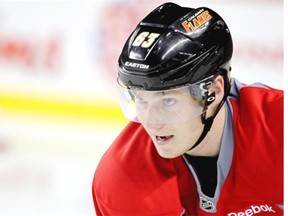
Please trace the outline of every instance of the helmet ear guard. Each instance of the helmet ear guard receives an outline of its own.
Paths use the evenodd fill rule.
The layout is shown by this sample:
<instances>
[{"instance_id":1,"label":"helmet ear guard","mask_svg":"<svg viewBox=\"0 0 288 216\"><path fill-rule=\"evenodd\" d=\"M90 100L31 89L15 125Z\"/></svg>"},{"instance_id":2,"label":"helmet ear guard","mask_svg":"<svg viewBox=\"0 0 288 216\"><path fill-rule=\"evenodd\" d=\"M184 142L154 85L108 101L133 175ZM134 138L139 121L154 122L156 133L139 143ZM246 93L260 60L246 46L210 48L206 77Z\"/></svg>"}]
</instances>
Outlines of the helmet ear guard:
<instances>
[{"instance_id":1,"label":"helmet ear guard","mask_svg":"<svg viewBox=\"0 0 288 216\"><path fill-rule=\"evenodd\" d=\"M206 100L205 103L205 107L207 107L215 101L216 97L216 95L214 91L208 95Z\"/></svg>"},{"instance_id":2,"label":"helmet ear guard","mask_svg":"<svg viewBox=\"0 0 288 216\"><path fill-rule=\"evenodd\" d=\"M215 73L213 81L217 76L221 75L224 81L224 90L223 88L224 93L223 97L221 101L216 109L214 115L212 116L216 116L222 106L226 100L230 91L230 81L228 75L229 72L228 72L226 68L222 67L224 68L220 68L217 73ZM216 94L214 90L210 93L209 92L207 89L206 99L205 100L204 107L203 109L207 110L210 105L216 100ZM203 114L201 116L202 123L205 124L206 114L206 112L203 112ZM228 70L231 70L231 68L229 65Z\"/></svg>"}]
</instances>

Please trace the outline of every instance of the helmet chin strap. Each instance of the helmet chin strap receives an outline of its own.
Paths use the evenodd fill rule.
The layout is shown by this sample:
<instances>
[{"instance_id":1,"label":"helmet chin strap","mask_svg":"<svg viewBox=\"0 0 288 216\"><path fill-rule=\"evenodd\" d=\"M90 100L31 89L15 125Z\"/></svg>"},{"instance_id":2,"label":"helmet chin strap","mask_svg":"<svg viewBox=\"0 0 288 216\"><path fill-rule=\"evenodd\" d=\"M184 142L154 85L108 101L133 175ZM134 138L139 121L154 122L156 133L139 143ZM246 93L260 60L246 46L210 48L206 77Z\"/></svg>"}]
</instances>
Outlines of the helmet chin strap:
<instances>
[{"instance_id":1,"label":"helmet chin strap","mask_svg":"<svg viewBox=\"0 0 288 216\"><path fill-rule=\"evenodd\" d=\"M209 104L207 105L205 105L203 114L201 116L202 123L204 124L204 127L202 132L200 136L196 142L188 151L192 150L193 149L199 145L203 140L206 136L207 134L210 130L213 123L214 119L220 110L223 105L225 101L225 99L223 98L213 115L214 116L211 116L206 119L206 111L208 107L215 99L215 92L212 92L208 97L206 101L207 102L209 98L214 97L214 100L209 102ZM213 94L214 96L209 96Z\"/></svg>"}]
</instances>

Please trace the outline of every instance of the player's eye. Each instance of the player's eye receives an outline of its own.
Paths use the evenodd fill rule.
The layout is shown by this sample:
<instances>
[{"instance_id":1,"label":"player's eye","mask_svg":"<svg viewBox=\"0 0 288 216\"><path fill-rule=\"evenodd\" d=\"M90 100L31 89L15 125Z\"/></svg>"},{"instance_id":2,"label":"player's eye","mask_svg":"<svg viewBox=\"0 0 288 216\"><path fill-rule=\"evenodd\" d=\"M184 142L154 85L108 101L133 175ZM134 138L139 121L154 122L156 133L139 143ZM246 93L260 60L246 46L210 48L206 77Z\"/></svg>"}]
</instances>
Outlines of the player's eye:
<instances>
[{"instance_id":1,"label":"player's eye","mask_svg":"<svg viewBox=\"0 0 288 216\"><path fill-rule=\"evenodd\" d=\"M163 100L163 104L166 106L170 106L174 105L177 101L176 99L172 98L164 98Z\"/></svg>"}]
</instances>

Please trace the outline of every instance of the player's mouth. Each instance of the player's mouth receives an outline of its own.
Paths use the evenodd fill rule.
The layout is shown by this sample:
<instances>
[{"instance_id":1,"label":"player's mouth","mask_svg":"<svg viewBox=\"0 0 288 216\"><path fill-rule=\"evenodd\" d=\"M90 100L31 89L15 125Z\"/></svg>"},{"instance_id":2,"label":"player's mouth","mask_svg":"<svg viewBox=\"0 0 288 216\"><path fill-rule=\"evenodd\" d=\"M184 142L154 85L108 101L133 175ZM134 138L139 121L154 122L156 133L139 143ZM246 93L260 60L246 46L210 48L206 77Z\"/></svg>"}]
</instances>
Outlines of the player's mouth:
<instances>
[{"instance_id":1,"label":"player's mouth","mask_svg":"<svg viewBox=\"0 0 288 216\"><path fill-rule=\"evenodd\" d=\"M162 145L170 141L174 136L172 135L168 135L170 136L156 136L156 140L157 144Z\"/></svg>"}]
</instances>

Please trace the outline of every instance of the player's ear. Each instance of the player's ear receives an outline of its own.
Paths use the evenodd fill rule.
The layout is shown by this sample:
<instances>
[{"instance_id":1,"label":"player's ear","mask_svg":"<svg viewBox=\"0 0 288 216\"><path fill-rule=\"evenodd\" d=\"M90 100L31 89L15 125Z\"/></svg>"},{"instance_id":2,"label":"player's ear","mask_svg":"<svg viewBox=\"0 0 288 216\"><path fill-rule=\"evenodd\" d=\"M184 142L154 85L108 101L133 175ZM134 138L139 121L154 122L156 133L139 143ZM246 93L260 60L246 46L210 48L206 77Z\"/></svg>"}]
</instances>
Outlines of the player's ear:
<instances>
[{"instance_id":1,"label":"player's ear","mask_svg":"<svg viewBox=\"0 0 288 216\"><path fill-rule=\"evenodd\" d=\"M214 79L213 84L213 86L215 94L217 104L218 103L221 103L219 102L223 99L225 88L225 82L223 76L219 75Z\"/></svg>"}]
</instances>

